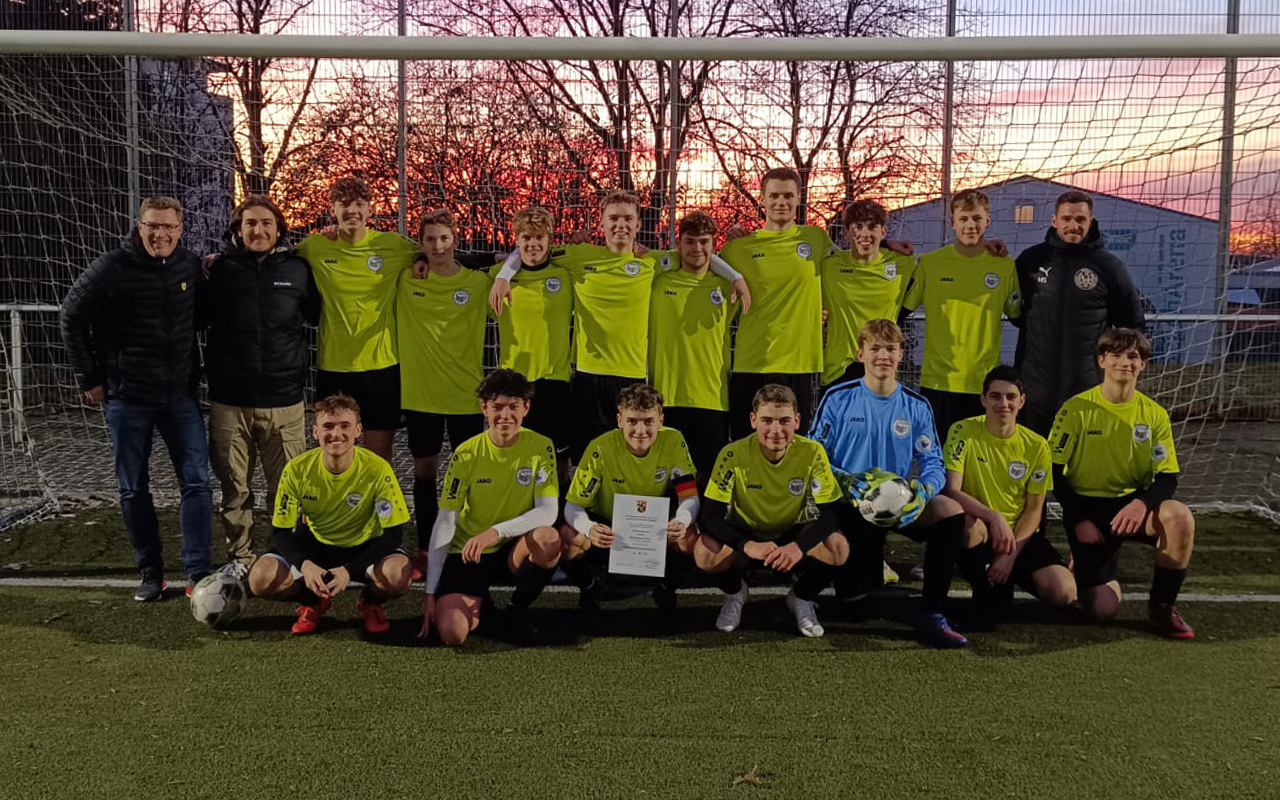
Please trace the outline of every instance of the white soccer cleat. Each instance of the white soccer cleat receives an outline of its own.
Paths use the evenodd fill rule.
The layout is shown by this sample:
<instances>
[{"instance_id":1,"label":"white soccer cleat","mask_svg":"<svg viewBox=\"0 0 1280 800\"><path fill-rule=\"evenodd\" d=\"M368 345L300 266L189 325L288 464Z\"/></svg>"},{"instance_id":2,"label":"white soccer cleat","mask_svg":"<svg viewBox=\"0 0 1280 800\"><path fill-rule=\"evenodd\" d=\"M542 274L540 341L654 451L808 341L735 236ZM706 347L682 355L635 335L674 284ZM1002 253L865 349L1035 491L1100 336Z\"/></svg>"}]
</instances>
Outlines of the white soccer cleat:
<instances>
[{"instance_id":1,"label":"white soccer cleat","mask_svg":"<svg viewBox=\"0 0 1280 800\"><path fill-rule=\"evenodd\" d=\"M725 595L725 599L716 621L716 629L722 632L731 632L737 629L740 625L744 606L748 599L749 589L744 580L739 591L735 593Z\"/></svg>"},{"instance_id":2,"label":"white soccer cleat","mask_svg":"<svg viewBox=\"0 0 1280 800\"><path fill-rule=\"evenodd\" d=\"M818 638L823 636L825 631L818 619L816 613L816 603L798 598L792 588L786 598L786 604L795 616L799 632L803 635L810 638Z\"/></svg>"}]
</instances>

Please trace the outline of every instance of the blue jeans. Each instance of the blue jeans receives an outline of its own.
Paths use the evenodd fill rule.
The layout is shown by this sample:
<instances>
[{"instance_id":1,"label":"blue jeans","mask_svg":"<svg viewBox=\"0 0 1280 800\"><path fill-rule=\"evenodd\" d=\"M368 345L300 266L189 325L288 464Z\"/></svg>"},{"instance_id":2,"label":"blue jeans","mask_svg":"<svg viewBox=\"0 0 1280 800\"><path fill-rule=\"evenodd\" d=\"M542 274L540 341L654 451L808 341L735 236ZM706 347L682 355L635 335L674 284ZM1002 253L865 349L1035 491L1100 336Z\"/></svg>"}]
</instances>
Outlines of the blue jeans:
<instances>
[{"instance_id":1,"label":"blue jeans","mask_svg":"<svg viewBox=\"0 0 1280 800\"><path fill-rule=\"evenodd\" d=\"M110 398L106 405L106 416L114 448L116 472L124 521L138 568L144 572L163 572L162 544L150 487L149 463L154 432L158 430L166 446L180 486L180 512L183 566L189 577L203 576L211 570L212 499L206 434L197 403L193 398L176 398L164 405L145 406Z\"/></svg>"}]
</instances>

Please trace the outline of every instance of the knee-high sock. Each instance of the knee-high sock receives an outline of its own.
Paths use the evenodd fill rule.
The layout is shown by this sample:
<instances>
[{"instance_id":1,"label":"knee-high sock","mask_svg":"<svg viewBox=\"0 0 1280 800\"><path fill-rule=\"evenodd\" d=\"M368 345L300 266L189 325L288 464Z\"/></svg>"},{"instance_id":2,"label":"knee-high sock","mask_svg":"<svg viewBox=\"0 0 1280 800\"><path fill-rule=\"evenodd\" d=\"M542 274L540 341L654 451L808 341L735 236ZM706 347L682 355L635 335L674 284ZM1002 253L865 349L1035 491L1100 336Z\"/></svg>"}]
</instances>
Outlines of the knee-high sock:
<instances>
[{"instance_id":1,"label":"knee-high sock","mask_svg":"<svg viewBox=\"0 0 1280 800\"><path fill-rule=\"evenodd\" d=\"M799 599L811 602L817 600L821 593L832 581L835 573L835 568L817 559L805 557L798 567L798 574L794 589L795 594Z\"/></svg>"},{"instance_id":2,"label":"knee-high sock","mask_svg":"<svg viewBox=\"0 0 1280 800\"><path fill-rule=\"evenodd\" d=\"M719 573L711 573L712 577L713 585L720 589L726 594L735 594L740 591L744 583L741 570L732 567Z\"/></svg>"},{"instance_id":3,"label":"knee-high sock","mask_svg":"<svg viewBox=\"0 0 1280 800\"><path fill-rule=\"evenodd\" d=\"M1185 568L1180 569L1157 566L1154 571L1153 580L1150 596L1150 603L1175 604L1187 571Z\"/></svg>"},{"instance_id":4,"label":"knee-high sock","mask_svg":"<svg viewBox=\"0 0 1280 800\"><path fill-rule=\"evenodd\" d=\"M414 477L413 492L419 550L428 550L430 546L430 536L438 511L438 501L434 479Z\"/></svg>"},{"instance_id":5,"label":"knee-high sock","mask_svg":"<svg viewBox=\"0 0 1280 800\"><path fill-rule=\"evenodd\" d=\"M958 514L938 521L934 526L927 540L924 561L925 576L920 610L927 613L940 613L948 593L958 552L961 548L961 540L964 535L964 514Z\"/></svg>"},{"instance_id":6,"label":"knee-high sock","mask_svg":"<svg viewBox=\"0 0 1280 800\"><path fill-rule=\"evenodd\" d=\"M692 555L680 551L673 547L668 548L665 573L659 584L663 589L674 590L685 584L688 578L693 572L695 567Z\"/></svg>"},{"instance_id":7,"label":"knee-high sock","mask_svg":"<svg viewBox=\"0 0 1280 800\"><path fill-rule=\"evenodd\" d=\"M986 613L990 611L993 597L992 586L988 577L986 561L987 548L981 546L961 550L958 559L961 574L971 587L975 611Z\"/></svg>"},{"instance_id":8,"label":"knee-high sock","mask_svg":"<svg viewBox=\"0 0 1280 800\"><path fill-rule=\"evenodd\" d=\"M580 589L587 589L595 582L595 568L585 553L579 558L562 560L559 565L571 582Z\"/></svg>"},{"instance_id":9,"label":"knee-high sock","mask_svg":"<svg viewBox=\"0 0 1280 800\"><path fill-rule=\"evenodd\" d=\"M510 599L510 605L513 609L522 610L530 607L550 581L555 571L554 567L542 567L527 561L521 567L517 578L516 587Z\"/></svg>"}]
</instances>

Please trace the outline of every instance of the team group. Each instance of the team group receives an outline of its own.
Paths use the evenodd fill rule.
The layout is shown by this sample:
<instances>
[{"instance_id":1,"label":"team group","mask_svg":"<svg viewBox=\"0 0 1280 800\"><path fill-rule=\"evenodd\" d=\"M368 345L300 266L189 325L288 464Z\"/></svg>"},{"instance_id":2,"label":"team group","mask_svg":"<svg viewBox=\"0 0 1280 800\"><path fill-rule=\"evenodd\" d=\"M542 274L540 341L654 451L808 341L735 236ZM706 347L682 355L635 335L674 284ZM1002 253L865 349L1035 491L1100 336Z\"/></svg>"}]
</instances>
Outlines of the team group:
<instances>
[{"instance_id":1,"label":"team group","mask_svg":"<svg viewBox=\"0 0 1280 800\"><path fill-rule=\"evenodd\" d=\"M183 208L173 198L148 198L131 240L97 260L75 283L63 305L61 330L86 399L106 406L125 523L142 576L135 599L158 600L164 592L163 562L147 467L154 431L164 439L180 483L184 568L193 582L211 572L211 465L222 486L221 514L234 570L257 596L300 603L294 633L314 632L333 598L355 578L365 585L358 602L368 632L386 631L385 602L425 578L422 633L459 645L479 623L493 584L515 584L504 620L515 641L537 641L527 611L559 567L580 590L581 613L594 620L607 593L616 495L671 497L666 574L652 590L665 619L675 614L676 592L698 569L726 595L715 627L730 632L740 625L753 569L789 574L787 603L803 636L823 636L815 602L826 588L855 597L895 577L882 559L890 529L924 543L923 590L915 625L920 641L943 648L967 644L942 611L956 570L974 588L965 631L990 629L1010 611L1014 584L1055 605L1077 603L1096 620L1114 618L1122 596L1115 574L1120 545L1132 539L1156 550L1147 619L1161 636L1192 638L1175 604L1193 548L1194 520L1174 497L1179 471L1168 413L1135 387L1150 356L1140 299L1123 264L1106 252L1087 194L1060 196L1046 240L1013 260L985 236L991 204L980 190L961 191L950 201L955 243L915 259L908 243L885 242L887 211L872 200L851 202L841 212L850 250L836 248L822 228L796 224L800 176L776 168L761 176L763 228L731 234L716 254L717 225L698 211L679 220L676 250L637 247L641 202L627 191L607 194L599 212L603 244L556 245L553 216L536 206L514 215L515 249L499 267L494 254L460 254L450 212L426 212L416 241L368 228L371 194L358 178L339 179L330 190L336 227L291 246L283 213L267 197L251 196L234 209L220 253L203 261L179 246ZM905 339L895 319L924 307L924 354L919 392L898 383ZM910 499L886 528L867 521L857 504L893 476L909 477ZM418 548L403 548L411 515L390 462L394 431L404 423L412 456ZM251 479L260 460L274 505L272 550L254 557ZM1072 561L1069 568L1046 537L1042 513L1049 490L1060 502ZM303 391L310 365L308 323L319 327L312 450L306 450ZM1015 368L999 364L1003 318L1020 328ZM500 369L483 374L486 322L497 318ZM210 403L207 437L194 392L200 374L199 332ZM439 495L436 482L446 434L452 450Z\"/></svg>"}]
</instances>

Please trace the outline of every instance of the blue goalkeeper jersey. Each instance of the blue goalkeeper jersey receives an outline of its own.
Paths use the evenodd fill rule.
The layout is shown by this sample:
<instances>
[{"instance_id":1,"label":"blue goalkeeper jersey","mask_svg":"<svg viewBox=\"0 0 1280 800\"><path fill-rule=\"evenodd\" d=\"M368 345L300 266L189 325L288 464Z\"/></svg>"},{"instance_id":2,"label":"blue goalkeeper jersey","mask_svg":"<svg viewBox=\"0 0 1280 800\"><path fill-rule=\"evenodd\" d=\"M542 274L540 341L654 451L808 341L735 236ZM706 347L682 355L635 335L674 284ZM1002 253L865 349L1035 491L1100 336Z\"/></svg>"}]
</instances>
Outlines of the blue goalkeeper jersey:
<instances>
[{"instance_id":1,"label":"blue goalkeeper jersey","mask_svg":"<svg viewBox=\"0 0 1280 800\"><path fill-rule=\"evenodd\" d=\"M916 476L932 496L945 486L945 472L931 405L918 393L901 385L889 396L882 396L868 389L860 378L832 385L821 401L810 429L810 437L822 444L829 456L832 467L851 473L863 472L877 467L904 477L909 476L913 462L917 468Z\"/></svg>"}]
</instances>

